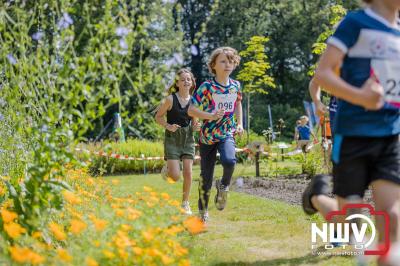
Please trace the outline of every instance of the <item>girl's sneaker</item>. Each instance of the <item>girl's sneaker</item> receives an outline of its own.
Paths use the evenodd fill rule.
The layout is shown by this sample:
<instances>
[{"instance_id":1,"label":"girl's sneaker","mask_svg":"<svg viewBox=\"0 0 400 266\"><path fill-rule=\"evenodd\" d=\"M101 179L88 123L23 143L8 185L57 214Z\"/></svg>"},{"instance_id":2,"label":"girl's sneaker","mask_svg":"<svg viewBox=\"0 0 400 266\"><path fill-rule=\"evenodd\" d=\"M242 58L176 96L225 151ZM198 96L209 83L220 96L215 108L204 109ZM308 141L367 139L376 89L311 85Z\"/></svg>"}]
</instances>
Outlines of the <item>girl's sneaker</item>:
<instances>
[{"instance_id":1,"label":"girl's sneaker","mask_svg":"<svg viewBox=\"0 0 400 266\"><path fill-rule=\"evenodd\" d=\"M203 223L207 223L209 219L209 215L207 210L199 210L199 216L201 220Z\"/></svg>"},{"instance_id":2,"label":"girl's sneaker","mask_svg":"<svg viewBox=\"0 0 400 266\"><path fill-rule=\"evenodd\" d=\"M190 206L189 201L183 201L181 206L184 210L186 215L192 215L192 212Z\"/></svg>"}]
</instances>

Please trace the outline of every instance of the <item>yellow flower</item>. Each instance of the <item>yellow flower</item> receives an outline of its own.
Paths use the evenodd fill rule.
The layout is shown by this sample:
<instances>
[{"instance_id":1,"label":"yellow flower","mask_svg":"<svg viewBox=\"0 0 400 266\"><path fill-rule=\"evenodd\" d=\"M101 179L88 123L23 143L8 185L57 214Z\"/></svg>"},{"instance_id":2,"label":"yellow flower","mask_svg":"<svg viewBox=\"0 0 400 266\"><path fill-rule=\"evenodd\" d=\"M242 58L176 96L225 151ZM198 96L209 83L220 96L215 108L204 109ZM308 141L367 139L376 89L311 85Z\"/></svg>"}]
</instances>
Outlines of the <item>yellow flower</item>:
<instances>
[{"instance_id":1,"label":"yellow flower","mask_svg":"<svg viewBox=\"0 0 400 266\"><path fill-rule=\"evenodd\" d=\"M188 217L183 223L187 230L192 234L197 234L205 230L205 224L197 217Z\"/></svg>"},{"instance_id":2,"label":"yellow flower","mask_svg":"<svg viewBox=\"0 0 400 266\"><path fill-rule=\"evenodd\" d=\"M121 227L122 230L127 232L132 230L134 228L130 225L126 224L122 224Z\"/></svg>"},{"instance_id":3,"label":"yellow flower","mask_svg":"<svg viewBox=\"0 0 400 266\"><path fill-rule=\"evenodd\" d=\"M18 217L17 213L11 211L5 210L7 209L2 209L1 211L1 215L4 223L8 223L11 222Z\"/></svg>"},{"instance_id":4,"label":"yellow flower","mask_svg":"<svg viewBox=\"0 0 400 266\"><path fill-rule=\"evenodd\" d=\"M170 195L166 193L162 192L164 193L161 193L161 197L165 200L169 200L170 199Z\"/></svg>"},{"instance_id":5,"label":"yellow flower","mask_svg":"<svg viewBox=\"0 0 400 266\"><path fill-rule=\"evenodd\" d=\"M147 192L151 192L153 189L147 186L145 186L144 185L143 190Z\"/></svg>"},{"instance_id":6,"label":"yellow flower","mask_svg":"<svg viewBox=\"0 0 400 266\"><path fill-rule=\"evenodd\" d=\"M84 230L86 229L87 225L83 221L75 219L73 219L72 221L71 219L70 232L71 232L76 235L80 233Z\"/></svg>"},{"instance_id":7,"label":"yellow flower","mask_svg":"<svg viewBox=\"0 0 400 266\"><path fill-rule=\"evenodd\" d=\"M6 188L1 184L0 185L0 196L4 196L6 192Z\"/></svg>"},{"instance_id":8,"label":"yellow flower","mask_svg":"<svg viewBox=\"0 0 400 266\"><path fill-rule=\"evenodd\" d=\"M178 266L190 266L190 261L187 259L186 259L179 261L179 262Z\"/></svg>"},{"instance_id":9,"label":"yellow flower","mask_svg":"<svg viewBox=\"0 0 400 266\"><path fill-rule=\"evenodd\" d=\"M106 258L111 259L112 259L116 256L115 255L113 252L107 250L104 250L102 251Z\"/></svg>"},{"instance_id":10,"label":"yellow flower","mask_svg":"<svg viewBox=\"0 0 400 266\"><path fill-rule=\"evenodd\" d=\"M26 232L26 229L19 225L19 224L12 222L11 222L7 224L4 224L4 229L10 237L14 239L19 237L22 234Z\"/></svg>"},{"instance_id":11,"label":"yellow flower","mask_svg":"<svg viewBox=\"0 0 400 266\"><path fill-rule=\"evenodd\" d=\"M66 190L63 191L63 195L65 199L65 200L71 204L78 204L82 202L80 198L76 196L73 192Z\"/></svg>"},{"instance_id":12,"label":"yellow flower","mask_svg":"<svg viewBox=\"0 0 400 266\"><path fill-rule=\"evenodd\" d=\"M67 237L62 227L59 225L53 222L49 224L49 228L50 230L54 235L57 240L61 241L66 240Z\"/></svg>"},{"instance_id":13,"label":"yellow flower","mask_svg":"<svg viewBox=\"0 0 400 266\"><path fill-rule=\"evenodd\" d=\"M97 261L90 257L87 257L86 260L86 265L89 266L98 266L98 265Z\"/></svg>"},{"instance_id":14,"label":"yellow flower","mask_svg":"<svg viewBox=\"0 0 400 266\"><path fill-rule=\"evenodd\" d=\"M58 250L57 248L57 253L59 258L63 261L67 262L71 262L73 258L65 249L59 248Z\"/></svg>"},{"instance_id":15,"label":"yellow flower","mask_svg":"<svg viewBox=\"0 0 400 266\"><path fill-rule=\"evenodd\" d=\"M118 185L120 181L116 179L112 179L114 180L111 180L112 184L114 185Z\"/></svg>"}]
</instances>

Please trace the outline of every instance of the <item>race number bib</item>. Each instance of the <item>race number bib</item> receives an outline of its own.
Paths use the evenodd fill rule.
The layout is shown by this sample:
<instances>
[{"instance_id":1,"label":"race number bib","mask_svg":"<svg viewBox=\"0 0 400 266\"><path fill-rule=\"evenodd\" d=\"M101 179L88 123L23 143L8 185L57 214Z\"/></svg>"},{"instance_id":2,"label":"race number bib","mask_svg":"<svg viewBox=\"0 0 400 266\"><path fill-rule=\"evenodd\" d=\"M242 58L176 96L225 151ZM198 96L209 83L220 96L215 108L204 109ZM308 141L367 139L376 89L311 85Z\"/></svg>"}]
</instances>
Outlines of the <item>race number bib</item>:
<instances>
[{"instance_id":1,"label":"race number bib","mask_svg":"<svg viewBox=\"0 0 400 266\"><path fill-rule=\"evenodd\" d=\"M237 93L220 94L214 93L213 94L213 99L215 106L216 109L224 109L225 111L225 113L232 113L234 110L237 97Z\"/></svg>"},{"instance_id":2,"label":"race number bib","mask_svg":"<svg viewBox=\"0 0 400 266\"><path fill-rule=\"evenodd\" d=\"M375 59L377 60L372 60L371 64L372 68L380 83L384 89L385 93L385 101L386 101L400 108L400 60L379 60Z\"/></svg>"}]
</instances>

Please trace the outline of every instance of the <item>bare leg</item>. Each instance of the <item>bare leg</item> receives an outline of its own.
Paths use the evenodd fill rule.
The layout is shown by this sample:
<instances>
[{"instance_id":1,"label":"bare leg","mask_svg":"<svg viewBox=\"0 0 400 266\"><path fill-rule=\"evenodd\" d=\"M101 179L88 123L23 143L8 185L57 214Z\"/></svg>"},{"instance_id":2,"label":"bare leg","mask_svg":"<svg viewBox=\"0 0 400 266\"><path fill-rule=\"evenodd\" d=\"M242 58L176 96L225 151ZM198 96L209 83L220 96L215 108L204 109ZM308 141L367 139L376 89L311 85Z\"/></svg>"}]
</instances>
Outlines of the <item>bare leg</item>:
<instances>
[{"instance_id":1,"label":"bare leg","mask_svg":"<svg viewBox=\"0 0 400 266\"><path fill-rule=\"evenodd\" d=\"M183 196L182 200L185 201L189 201L189 197L191 188L192 180L192 170L193 160L191 159L183 159Z\"/></svg>"},{"instance_id":2,"label":"bare leg","mask_svg":"<svg viewBox=\"0 0 400 266\"><path fill-rule=\"evenodd\" d=\"M179 179L180 175L180 169L179 160L169 160L167 161L168 173L168 177L176 181Z\"/></svg>"},{"instance_id":3,"label":"bare leg","mask_svg":"<svg viewBox=\"0 0 400 266\"><path fill-rule=\"evenodd\" d=\"M391 244L393 244L400 241L400 189L400 185L394 183L386 180L377 180L371 183L375 205L375 209L378 211L385 211L389 216L390 221L389 226L389 236ZM377 216L376 219L377 228L379 233L379 242L382 243L384 242L385 222L382 216ZM381 262L379 262L379 265L388 265Z\"/></svg>"}]
</instances>

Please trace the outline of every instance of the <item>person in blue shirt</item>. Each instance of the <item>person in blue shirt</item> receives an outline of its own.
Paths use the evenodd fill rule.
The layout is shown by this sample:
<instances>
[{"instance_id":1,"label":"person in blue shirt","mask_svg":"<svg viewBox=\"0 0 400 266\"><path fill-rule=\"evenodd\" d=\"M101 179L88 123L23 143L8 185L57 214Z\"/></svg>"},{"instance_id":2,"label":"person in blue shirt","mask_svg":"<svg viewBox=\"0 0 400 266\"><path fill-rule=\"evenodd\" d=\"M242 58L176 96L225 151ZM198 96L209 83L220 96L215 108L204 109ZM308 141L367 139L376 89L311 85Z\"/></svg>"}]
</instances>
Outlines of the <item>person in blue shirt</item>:
<instances>
[{"instance_id":1,"label":"person in blue shirt","mask_svg":"<svg viewBox=\"0 0 400 266\"><path fill-rule=\"evenodd\" d=\"M296 127L296 132L295 139L297 143L297 148L302 150L305 154L309 151L311 143L310 136L313 136L313 139L316 140L316 138L314 134L308 125L309 120L307 116L301 116L300 119L300 125Z\"/></svg>"},{"instance_id":2,"label":"person in blue shirt","mask_svg":"<svg viewBox=\"0 0 400 266\"><path fill-rule=\"evenodd\" d=\"M315 77L317 82L338 99L334 127L335 131L332 155L334 184L333 191L337 200L328 197L330 176L319 175L313 178L303 194L303 209L308 215L318 211L325 216L329 212L340 209L349 202L348 198L363 198L365 190L371 186L374 197L375 209L386 212L390 218L390 240L392 244L400 240L400 143L399 139L400 127L400 109L398 108L400 100L400 30L398 13L400 9L400 0L363 0L370 5L365 9L349 13L342 21L334 33L328 40L328 47L320 59ZM384 242L384 221L382 216L377 216L377 226L380 244ZM341 65L340 78L335 73L335 69ZM378 265L386 265L381 257ZM343 217L336 220L342 222Z\"/></svg>"}]
</instances>

